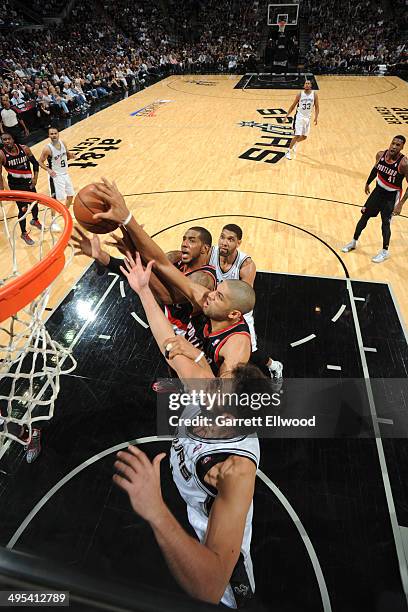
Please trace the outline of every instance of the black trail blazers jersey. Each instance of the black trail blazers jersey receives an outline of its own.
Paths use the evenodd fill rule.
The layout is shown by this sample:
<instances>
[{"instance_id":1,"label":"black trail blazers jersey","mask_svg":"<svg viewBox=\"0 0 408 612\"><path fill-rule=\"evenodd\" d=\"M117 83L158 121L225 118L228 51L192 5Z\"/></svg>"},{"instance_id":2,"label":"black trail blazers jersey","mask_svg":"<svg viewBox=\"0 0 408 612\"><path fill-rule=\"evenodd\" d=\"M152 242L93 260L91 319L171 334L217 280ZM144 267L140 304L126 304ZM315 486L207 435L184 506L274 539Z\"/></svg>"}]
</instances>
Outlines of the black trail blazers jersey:
<instances>
[{"instance_id":1,"label":"black trail blazers jersey","mask_svg":"<svg viewBox=\"0 0 408 612\"><path fill-rule=\"evenodd\" d=\"M394 161L388 159L388 150L385 150L377 165L377 184L385 190L393 192L399 192L401 195L404 175L400 170L401 161L405 158L403 154L399 155L397 159Z\"/></svg>"},{"instance_id":2,"label":"black trail blazers jersey","mask_svg":"<svg viewBox=\"0 0 408 612\"><path fill-rule=\"evenodd\" d=\"M251 337L249 327L245 320L242 317L241 320L234 324L216 332L211 332L210 321L205 326L203 332L204 337L203 348L209 363L215 375L218 375L218 373L223 361L219 354L221 349L232 335L240 335L246 337L251 341Z\"/></svg>"},{"instance_id":3,"label":"black trail blazers jersey","mask_svg":"<svg viewBox=\"0 0 408 612\"><path fill-rule=\"evenodd\" d=\"M165 314L169 321L181 331L186 331L194 308L190 302L170 305L165 306ZM215 266L209 265L205 265L193 271L185 272L186 265L180 260L174 264L185 276L189 276L196 272L203 272L209 275L214 281L214 288L217 283Z\"/></svg>"},{"instance_id":4,"label":"black trail blazers jersey","mask_svg":"<svg viewBox=\"0 0 408 612\"><path fill-rule=\"evenodd\" d=\"M24 150L21 145L15 144L16 153L11 153L4 148L3 153L5 157L5 162L3 165L8 174L8 180L9 184L18 185L18 184L25 185L31 181L33 177L31 165L26 152Z\"/></svg>"}]
</instances>

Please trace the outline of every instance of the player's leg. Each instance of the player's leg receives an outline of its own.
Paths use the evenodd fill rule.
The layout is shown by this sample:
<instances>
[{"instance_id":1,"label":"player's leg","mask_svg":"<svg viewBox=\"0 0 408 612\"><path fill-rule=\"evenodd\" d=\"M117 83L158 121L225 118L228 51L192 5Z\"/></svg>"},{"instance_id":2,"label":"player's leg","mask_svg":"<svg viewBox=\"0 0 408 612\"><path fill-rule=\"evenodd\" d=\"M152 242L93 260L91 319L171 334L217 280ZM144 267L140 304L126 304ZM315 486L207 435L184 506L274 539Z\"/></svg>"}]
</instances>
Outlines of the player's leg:
<instances>
[{"instance_id":1,"label":"player's leg","mask_svg":"<svg viewBox=\"0 0 408 612\"><path fill-rule=\"evenodd\" d=\"M258 347L251 353L250 362L257 366L261 371L265 373L269 373L273 383L276 391L280 390L283 380L283 364L279 361L272 359L268 353L263 349Z\"/></svg>"},{"instance_id":2,"label":"player's leg","mask_svg":"<svg viewBox=\"0 0 408 612\"><path fill-rule=\"evenodd\" d=\"M377 187L370 195L367 200L365 204L361 209L361 217L358 222L356 226L353 238L351 242L347 244L342 248L342 252L346 253L356 249L358 240L362 232L365 228L368 222L371 217L375 217L379 214L380 210L380 195Z\"/></svg>"},{"instance_id":3,"label":"player's leg","mask_svg":"<svg viewBox=\"0 0 408 612\"><path fill-rule=\"evenodd\" d=\"M66 198L66 207L69 209L73 201L73 196L74 198L75 193L70 176L67 174L65 175L64 176L64 182Z\"/></svg>"},{"instance_id":4,"label":"player's leg","mask_svg":"<svg viewBox=\"0 0 408 612\"><path fill-rule=\"evenodd\" d=\"M26 461L31 464L39 455L41 451L41 430L37 428L32 428L32 435L29 441L29 431L27 425L22 425L12 422L5 424L5 420L2 416L0 411L0 432L4 432L7 428L7 432L19 439L27 445L25 445L26 455Z\"/></svg>"},{"instance_id":5,"label":"player's leg","mask_svg":"<svg viewBox=\"0 0 408 612\"><path fill-rule=\"evenodd\" d=\"M250 361L260 368L265 374L269 374L274 384L278 386L277 390L279 390L282 385L283 377L283 364L279 361L273 360L267 352L261 348L258 347L258 341L255 328L253 313L251 312L244 315L244 318L249 328L251 339L251 345L252 351Z\"/></svg>"},{"instance_id":6,"label":"player's leg","mask_svg":"<svg viewBox=\"0 0 408 612\"><path fill-rule=\"evenodd\" d=\"M298 136L298 143L302 142L306 140L310 131L310 119L304 118L302 120L301 130L302 134Z\"/></svg>"},{"instance_id":7,"label":"player's leg","mask_svg":"<svg viewBox=\"0 0 408 612\"><path fill-rule=\"evenodd\" d=\"M381 214L382 224L381 228L382 232L383 242L382 248L377 255L372 258L373 263L380 263L384 261L389 258L389 247L391 236L391 227L392 213L394 209L395 203L395 198L393 193L391 197L384 201L383 206L381 209Z\"/></svg>"},{"instance_id":8,"label":"player's leg","mask_svg":"<svg viewBox=\"0 0 408 612\"><path fill-rule=\"evenodd\" d=\"M294 136L291 141L288 149L285 155L287 159L291 160L292 158L291 152L293 151L296 152L297 144L304 138L302 138L304 131L304 124L303 117L297 114L296 114L294 122Z\"/></svg>"},{"instance_id":9,"label":"player's leg","mask_svg":"<svg viewBox=\"0 0 408 612\"><path fill-rule=\"evenodd\" d=\"M298 140L298 136L295 135L291 140L289 147L286 153L285 152L285 157L290 160L292 159L292 155L291 154L292 150L295 150L296 152L296 147Z\"/></svg>"},{"instance_id":10,"label":"player's leg","mask_svg":"<svg viewBox=\"0 0 408 612\"><path fill-rule=\"evenodd\" d=\"M38 218L39 212L38 202L36 200L31 210L32 218L32 219L29 224L40 230L42 229L42 225L39 220ZM32 192L36 192L36 191L35 187L31 187L30 190Z\"/></svg>"},{"instance_id":11,"label":"player's leg","mask_svg":"<svg viewBox=\"0 0 408 612\"><path fill-rule=\"evenodd\" d=\"M49 181L50 195L57 200L62 203L64 202L66 197L64 177L60 175L53 177L49 176ZM52 210L51 215L52 220L50 228L51 232L60 232L61 228L55 220L55 212Z\"/></svg>"},{"instance_id":12,"label":"player's leg","mask_svg":"<svg viewBox=\"0 0 408 612\"><path fill-rule=\"evenodd\" d=\"M26 220L25 216L27 212L29 204L28 202L16 202L18 209L18 215L19 223L21 231L21 237L24 242L29 246L33 246L35 243L28 234L26 226Z\"/></svg>"}]
</instances>

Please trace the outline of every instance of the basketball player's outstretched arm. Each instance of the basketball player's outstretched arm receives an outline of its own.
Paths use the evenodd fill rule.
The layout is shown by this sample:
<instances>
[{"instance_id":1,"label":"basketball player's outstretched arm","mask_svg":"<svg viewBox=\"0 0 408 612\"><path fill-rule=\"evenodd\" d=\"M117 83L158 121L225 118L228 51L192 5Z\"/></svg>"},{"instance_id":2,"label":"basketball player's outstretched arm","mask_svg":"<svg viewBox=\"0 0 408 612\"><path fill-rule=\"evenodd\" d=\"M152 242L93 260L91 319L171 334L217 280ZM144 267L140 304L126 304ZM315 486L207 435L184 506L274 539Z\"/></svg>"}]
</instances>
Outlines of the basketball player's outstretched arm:
<instances>
[{"instance_id":1,"label":"basketball player's outstretched arm","mask_svg":"<svg viewBox=\"0 0 408 612\"><path fill-rule=\"evenodd\" d=\"M230 457L223 463L213 467L205 478L215 484L218 492L211 510L204 543L199 542L188 534L178 522L164 502L162 496L160 482L160 463L165 454L157 455L151 463L146 454L131 445L127 451L118 452L115 468L119 472L113 478L114 482L127 493L134 511L149 522L171 572L182 588L192 597L212 603L218 604L224 593L240 555L246 519L253 497L256 472L256 465L246 458L235 456Z\"/></svg>"},{"instance_id":2,"label":"basketball player's outstretched arm","mask_svg":"<svg viewBox=\"0 0 408 612\"><path fill-rule=\"evenodd\" d=\"M167 286L176 288L195 306L201 307L207 293L208 289L196 283L193 283L172 264L169 261L163 250L152 239L136 221L132 215L126 227L143 260L147 262L154 260L156 268L162 279L166 282ZM94 218L109 219L115 221L120 224L127 220L130 214L123 197L120 193L115 183L110 183L105 178L101 178L103 182L96 185L95 193L103 199L110 207L107 212L94 214Z\"/></svg>"},{"instance_id":3,"label":"basketball player's outstretched arm","mask_svg":"<svg viewBox=\"0 0 408 612\"><path fill-rule=\"evenodd\" d=\"M162 354L166 357L166 347L169 339L176 337L172 326L157 302L149 286L151 272L154 261L150 261L147 265L146 269L143 269L140 254L136 252L136 261L129 254L128 259L124 261L125 267L121 268L122 273L126 276L130 285L139 296L147 318L151 331ZM210 370L205 370L193 360L187 357L183 353L172 358L171 362L167 359L168 362L182 380L209 378L215 378Z\"/></svg>"},{"instance_id":4,"label":"basketball player's outstretched arm","mask_svg":"<svg viewBox=\"0 0 408 612\"><path fill-rule=\"evenodd\" d=\"M108 268L111 272L124 276L120 268L124 263L122 259L111 257L109 253L102 249L98 235L92 233L89 238L79 227L74 227L79 236L72 235L71 239L76 250L74 256L85 255L96 260L98 264L104 268ZM168 289L153 272L150 277L150 286L156 299L163 305L175 303L175 298L171 290ZM128 252L135 254L134 246L127 233L125 228L121 227L123 238L110 233L111 238L114 242L105 241L105 244L116 247L124 255Z\"/></svg>"}]
</instances>

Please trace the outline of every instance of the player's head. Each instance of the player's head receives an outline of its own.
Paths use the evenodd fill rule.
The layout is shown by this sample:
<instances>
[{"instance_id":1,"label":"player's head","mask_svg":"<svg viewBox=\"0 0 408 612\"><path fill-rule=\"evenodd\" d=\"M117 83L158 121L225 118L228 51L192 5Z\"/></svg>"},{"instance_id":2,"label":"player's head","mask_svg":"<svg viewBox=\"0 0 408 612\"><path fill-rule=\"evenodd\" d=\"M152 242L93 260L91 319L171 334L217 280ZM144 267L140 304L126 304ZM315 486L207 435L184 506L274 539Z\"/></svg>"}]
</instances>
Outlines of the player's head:
<instances>
[{"instance_id":1,"label":"player's head","mask_svg":"<svg viewBox=\"0 0 408 612\"><path fill-rule=\"evenodd\" d=\"M14 146L15 142L13 137L10 133L4 132L2 135L2 141L4 146L7 150L11 150Z\"/></svg>"},{"instance_id":2,"label":"player's head","mask_svg":"<svg viewBox=\"0 0 408 612\"><path fill-rule=\"evenodd\" d=\"M218 243L220 254L225 257L230 256L233 252L237 250L241 243L243 234L242 230L238 225L232 224L228 224L223 227Z\"/></svg>"},{"instance_id":3,"label":"player's head","mask_svg":"<svg viewBox=\"0 0 408 612\"><path fill-rule=\"evenodd\" d=\"M247 435L257 430L257 423L252 421L252 417L263 417L270 412L279 400L274 396L270 378L266 377L255 365L249 363L237 365L232 371L229 378L217 378L211 381L206 387L207 397L213 396L213 405L203 406L202 414L214 418L219 417L216 422L220 425L215 430L215 437L230 437L235 434ZM235 419L248 419L244 427L240 426Z\"/></svg>"},{"instance_id":4,"label":"player's head","mask_svg":"<svg viewBox=\"0 0 408 612\"><path fill-rule=\"evenodd\" d=\"M399 153L404 147L406 140L406 138L402 135L398 135L393 138L389 148L390 153L394 155Z\"/></svg>"},{"instance_id":5,"label":"player's head","mask_svg":"<svg viewBox=\"0 0 408 612\"><path fill-rule=\"evenodd\" d=\"M182 262L188 264L193 262L203 255L208 255L212 244L212 237L210 232L205 228L199 226L195 226L188 229L183 236L181 247L182 257Z\"/></svg>"},{"instance_id":6,"label":"player's head","mask_svg":"<svg viewBox=\"0 0 408 612\"><path fill-rule=\"evenodd\" d=\"M307 91L311 91L312 89L312 82L310 80L306 80L304 84L304 90Z\"/></svg>"},{"instance_id":7,"label":"player's head","mask_svg":"<svg viewBox=\"0 0 408 612\"><path fill-rule=\"evenodd\" d=\"M254 308L255 302L255 293L252 287L246 282L239 280L228 280L220 283L214 291L209 292L203 305L202 309L204 314L209 318L215 321L230 321L231 323L237 320L244 314L248 313Z\"/></svg>"},{"instance_id":8,"label":"player's head","mask_svg":"<svg viewBox=\"0 0 408 612\"><path fill-rule=\"evenodd\" d=\"M48 130L48 134L52 142L58 142L59 138L59 130L55 127L51 126Z\"/></svg>"}]
</instances>

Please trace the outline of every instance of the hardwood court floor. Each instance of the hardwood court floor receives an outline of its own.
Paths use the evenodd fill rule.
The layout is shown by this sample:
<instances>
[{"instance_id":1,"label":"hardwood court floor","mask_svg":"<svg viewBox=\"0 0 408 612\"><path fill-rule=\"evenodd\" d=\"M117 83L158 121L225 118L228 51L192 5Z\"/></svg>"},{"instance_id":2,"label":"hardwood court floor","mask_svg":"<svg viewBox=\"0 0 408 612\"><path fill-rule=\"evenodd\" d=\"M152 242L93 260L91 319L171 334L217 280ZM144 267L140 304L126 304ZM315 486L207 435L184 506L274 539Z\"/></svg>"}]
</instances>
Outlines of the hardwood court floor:
<instances>
[{"instance_id":1,"label":"hardwood court floor","mask_svg":"<svg viewBox=\"0 0 408 612\"><path fill-rule=\"evenodd\" d=\"M377 151L386 147L397 132L407 134L407 123L389 124L376 108L401 109L407 96L407 84L398 78L339 76L317 77L321 109L318 126L313 126L308 141L300 146L296 160L270 163L274 155L266 151L285 151L271 143L274 136L258 127L240 126L240 122L273 123L292 102L295 91L234 89L240 76L172 76L62 131L67 146L81 152L81 159L71 164L70 171L76 190L104 176L116 180L130 207L151 234L190 219L201 218L217 239L223 219L206 219L213 215L228 215L244 229L243 249L252 255L259 269L290 273L344 277L346 267L352 278L390 283L406 319L408 315L407 263L408 229L407 213L392 222L391 259L380 265L372 264L371 258L381 246L380 220L371 220L361 239L358 251L345 255L340 253L340 247L351 239L361 206L365 202L364 185ZM56 304L69 289L89 262L81 256L58 280L52 303ZM159 239L164 248L174 248L179 242L182 227L161 234ZM25 265L33 265L38 253L21 245ZM47 192L47 176L41 171L38 185L39 191ZM0 235L0 255L3 261L7 241ZM248 152L250 157L266 155L261 161L239 158ZM281 109L278 115L259 113L263 109ZM40 143L32 148L38 157L44 143ZM257 216L250 220L237 215Z\"/></svg>"}]
</instances>

